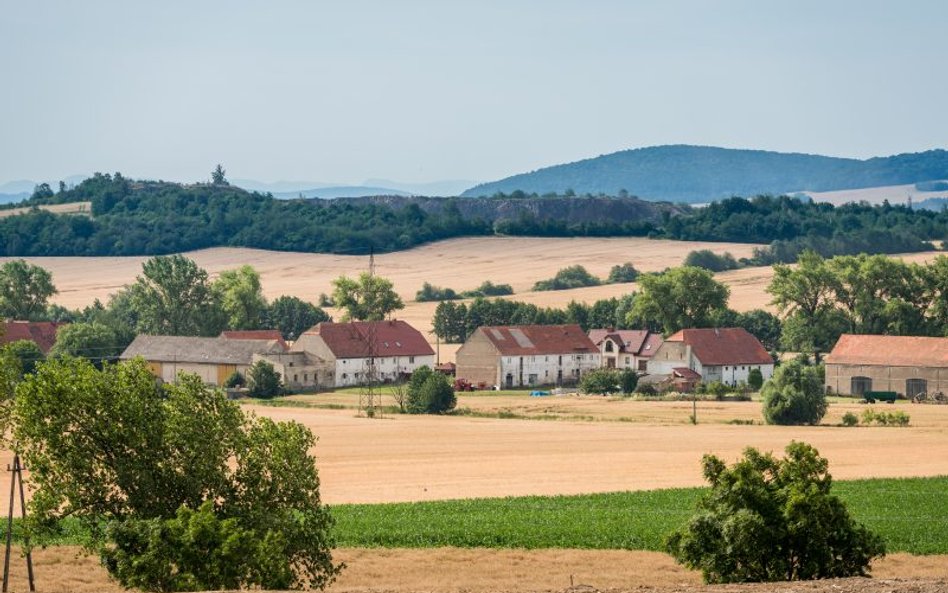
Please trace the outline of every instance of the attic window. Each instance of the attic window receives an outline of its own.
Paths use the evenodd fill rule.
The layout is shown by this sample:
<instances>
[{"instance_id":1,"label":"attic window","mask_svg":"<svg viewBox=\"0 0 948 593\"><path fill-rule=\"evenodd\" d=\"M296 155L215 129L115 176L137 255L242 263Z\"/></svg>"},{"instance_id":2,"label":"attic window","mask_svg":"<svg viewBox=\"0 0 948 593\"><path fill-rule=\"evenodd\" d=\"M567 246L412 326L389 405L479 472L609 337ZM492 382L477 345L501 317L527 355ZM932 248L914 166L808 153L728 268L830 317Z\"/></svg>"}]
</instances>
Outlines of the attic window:
<instances>
[{"instance_id":1,"label":"attic window","mask_svg":"<svg viewBox=\"0 0 948 593\"><path fill-rule=\"evenodd\" d=\"M401 348L401 343L397 341L395 342L396 346L397 347Z\"/></svg>"},{"instance_id":2,"label":"attic window","mask_svg":"<svg viewBox=\"0 0 948 593\"><path fill-rule=\"evenodd\" d=\"M651 346L651 344L647 344L645 347L645 350L650 350Z\"/></svg>"},{"instance_id":3,"label":"attic window","mask_svg":"<svg viewBox=\"0 0 948 593\"><path fill-rule=\"evenodd\" d=\"M384 342L384 347L388 348L389 347L389 343L388 342Z\"/></svg>"}]
</instances>

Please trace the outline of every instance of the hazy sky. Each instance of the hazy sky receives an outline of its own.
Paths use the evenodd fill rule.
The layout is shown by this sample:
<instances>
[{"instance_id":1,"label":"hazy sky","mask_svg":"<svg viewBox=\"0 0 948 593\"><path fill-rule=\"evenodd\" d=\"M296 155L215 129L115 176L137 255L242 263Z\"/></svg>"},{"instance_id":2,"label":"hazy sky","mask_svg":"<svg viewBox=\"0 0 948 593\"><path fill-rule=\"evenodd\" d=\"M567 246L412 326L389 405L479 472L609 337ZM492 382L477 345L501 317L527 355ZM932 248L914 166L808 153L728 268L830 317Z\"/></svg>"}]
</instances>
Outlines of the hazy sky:
<instances>
[{"instance_id":1,"label":"hazy sky","mask_svg":"<svg viewBox=\"0 0 948 593\"><path fill-rule=\"evenodd\" d=\"M51 1L0 0L0 182L15 179L53 180L76 173L117 170L136 177L188 180L206 179L215 162L223 162L230 176L268 181L301 179L351 183L374 177L411 181L450 179L491 180L535 168L634 147L677 142L863 157L921 150L948 145L948 2L716 1L408 1L369 2Z\"/></svg>"}]
</instances>

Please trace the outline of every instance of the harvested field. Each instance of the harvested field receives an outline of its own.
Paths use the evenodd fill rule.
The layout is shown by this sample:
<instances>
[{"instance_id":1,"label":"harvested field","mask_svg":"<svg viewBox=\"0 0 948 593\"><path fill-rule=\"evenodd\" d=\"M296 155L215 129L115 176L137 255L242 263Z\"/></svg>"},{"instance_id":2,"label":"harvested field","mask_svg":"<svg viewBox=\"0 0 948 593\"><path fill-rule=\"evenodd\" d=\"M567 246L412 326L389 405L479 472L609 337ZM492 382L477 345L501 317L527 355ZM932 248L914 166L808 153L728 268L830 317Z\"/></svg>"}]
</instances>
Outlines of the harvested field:
<instances>
[{"instance_id":1,"label":"harvested field","mask_svg":"<svg viewBox=\"0 0 948 593\"><path fill-rule=\"evenodd\" d=\"M91 202L74 202L70 203L45 205L36 206L40 209L59 214L80 214L91 215ZM0 218L21 214L29 211L31 207L23 208L0 209Z\"/></svg>"},{"instance_id":2,"label":"harvested field","mask_svg":"<svg viewBox=\"0 0 948 593\"><path fill-rule=\"evenodd\" d=\"M847 203L860 202L864 201L874 205L881 204L884 200L888 200L890 204L905 204L910 196L916 203L931 197L944 197L947 192L924 192L917 190L913 183L904 185L884 186L867 188L821 192L804 192L817 202L826 202L837 206Z\"/></svg>"},{"instance_id":3,"label":"harvested field","mask_svg":"<svg viewBox=\"0 0 948 593\"><path fill-rule=\"evenodd\" d=\"M726 424L730 419L760 420L759 402L698 402L699 425L687 424L690 402L653 402L611 401L605 398L521 398L507 402L484 395L483 405L464 396L461 405L489 410L522 406L525 414L587 416L605 421L513 419L390 415L380 419L358 418L353 410L247 406L250 411L279 420L297 420L310 428L320 439L314 451L320 472L323 499L330 503L364 503L532 495L575 494L703 485L699 467L701 455L709 452L734 460L747 445L779 453L792 440L804 440L816 446L828 460L835 479L948 475L948 406L897 405L911 415L911 427L788 427ZM832 404L826 422L835 424L846 410L861 411L860 403ZM0 475L0 492L9 485L7 473ZM8 454L0 456L0 467L11 460ZM532 406L552 407L553 412Z\"/></svg>"},{"instance_id":4,"label":"harvested field","mask_svg":"<svg viewBox=\"0 0 948 593\"><path fill-rule=\"evenodd\" d=\"M652 552L569 550L500 550L440 548L424 550L400 549L338 549L333 557L346 563L347 567L336 583L327 590L331 593L352 593L437 591L441 593L465 593L557 591L588 593L598 590L633 591L640 593L716 593L736 592L759 593L848 592L889 593L940 593L948 589L948 556L918 556L895 554L876 562L873 568L873 579L850 579L807 583L744 585L705 587L700 585L700 574L681 568L666 555ZM34 552L38 592L117 593L125 591L110 580L96 558L82 555L76 547L56 547ZM11 560L11 591L27 591L24 561L17 554Z\"/></svg>"}]
</instances>

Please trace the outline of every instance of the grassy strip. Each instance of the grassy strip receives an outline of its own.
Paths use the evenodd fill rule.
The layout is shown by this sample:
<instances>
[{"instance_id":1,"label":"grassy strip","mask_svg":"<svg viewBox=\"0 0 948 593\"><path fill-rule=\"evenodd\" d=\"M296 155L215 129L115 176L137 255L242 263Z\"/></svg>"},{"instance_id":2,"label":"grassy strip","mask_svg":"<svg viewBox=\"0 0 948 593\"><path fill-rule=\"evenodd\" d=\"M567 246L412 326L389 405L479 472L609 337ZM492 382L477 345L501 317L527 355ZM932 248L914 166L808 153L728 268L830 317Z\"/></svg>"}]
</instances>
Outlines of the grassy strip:
<instances>
[{"instance_id":1,"label":"grassy strip","mask_svg":"<svg viewBox=\"0 0 948 593\"><path fill-rule=\"evenodd\" d=\"M687 521L703 488L686 488L570 496L493 498L409 503L338 505L330 509L337 522L334 532L339 547L423 548L444 546L530 549L555 548L661 550L664 536ZM947 477L896 479L873 479L835 482L833 491L842 498L855 518L885 538L890 552L906 552L916 554L948 554L948 481ZM66 521L61 537L51 543L65 545L80 544L84 534L76 521ZM0 527L0 538L6 534L4 522ZM18 520L13 532L19 542Z\"/></svg>"}]
</instances>

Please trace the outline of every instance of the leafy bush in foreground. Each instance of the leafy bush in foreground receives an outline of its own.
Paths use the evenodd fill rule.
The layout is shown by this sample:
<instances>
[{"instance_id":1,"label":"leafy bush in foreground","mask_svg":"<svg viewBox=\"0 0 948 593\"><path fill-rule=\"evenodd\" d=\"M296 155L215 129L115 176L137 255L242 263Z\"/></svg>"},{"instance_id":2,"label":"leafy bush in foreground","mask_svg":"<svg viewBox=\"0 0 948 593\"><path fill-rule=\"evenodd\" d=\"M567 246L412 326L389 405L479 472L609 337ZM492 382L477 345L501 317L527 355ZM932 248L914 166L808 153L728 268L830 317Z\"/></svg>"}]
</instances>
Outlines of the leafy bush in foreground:
<instances>
[{"instance_id":1,"label":"leafy bush in foreground","mask_svg":"<svg viewBox=\"0 0 948 593\"><path fill-rule=\"evenodd\" d=\"M883 539L851 518L843 502L830 493L832 483L827 461L809 444L794 442L786 447L786 457L781 460L752 448L746 449L742 460L730 467L713 455L703 457L704 476L711 483L711 491L699 500L697 513L687 525L671 534L666 543L667 550L680 563L692 569L700 569L706 582L715 583L797 580L865 576L873 559L886 553Z\"/></svg>"}]
</instances>

